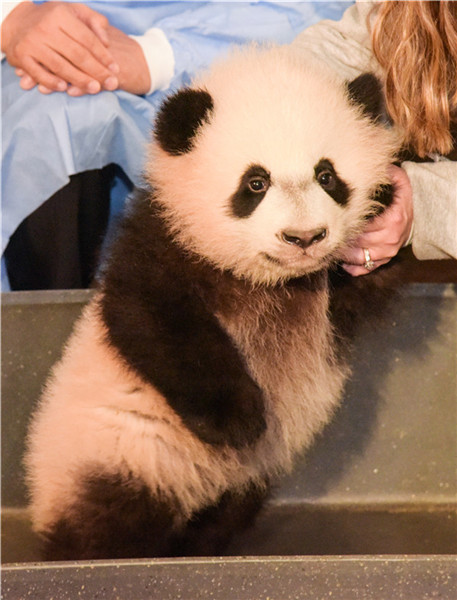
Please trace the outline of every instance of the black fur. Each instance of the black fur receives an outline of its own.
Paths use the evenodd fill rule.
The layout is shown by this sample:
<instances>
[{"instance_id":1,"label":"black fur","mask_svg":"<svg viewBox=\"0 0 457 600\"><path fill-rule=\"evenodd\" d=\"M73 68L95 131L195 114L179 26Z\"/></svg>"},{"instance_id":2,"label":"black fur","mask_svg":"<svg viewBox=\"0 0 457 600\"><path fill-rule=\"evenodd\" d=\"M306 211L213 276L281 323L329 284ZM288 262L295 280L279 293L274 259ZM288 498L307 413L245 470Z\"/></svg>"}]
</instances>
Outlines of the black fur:
<instances>
[{"instance_id":1,"label":"black fur","mask_svg":"<svg viewBox=\"0 0 457 600\"><path fill-rule=\"evenodd\" d=\"M388 308L391 302L396 297L400 284L398 259L393 259L389 264L379 268L367 276L353 277L340 267L336 267L329 272L329 279L330 305L329 316L334 328L336 349L338 349L340 358L347 360L350 346L356 334L359 325L369 320L375 327L385 323L385 318L388 313Z\"/></svg>"},{"instance_id":2,"label":"black fur","mask_svg":"<svg viewBox=\"0 0 457 600\"><path fill-rule=\"evenodd\" d=\"M181 249L168 235L156 206L151 204L151 196L144 192L136 198L133 208L124 220L118 236L110 252L110 259L104 270L103 280L102 317L108 328L109 341L140 376L159 390L182 419L186 426L202 440L211 444L226 444L237 448L255 442L265 429L263 394L247 372L243 359L214 315L214 299L211 295L221 277L229 277Z\"/></svg>"},{"instance_id":3,"label":"black fur","mask_svg":"<svg viewBox=\"0 0 457 600\"><path fill-rule=\"evenodd\" d=\"M210 94L203 90L184 89L169 97L162 105L158 113L155 125L155 137L162 148L171 155L179 155L189 152L193 146L193 140L199 128L208 119L213 107L213 100Z\"/></svg>"},{"instance_id":4,"label":"black fur","mask_svg":"<svg viewBox=\"0 0 457 600\"><path fill-rule=\"evenodd\" d=\"M269 485L261 486L251 482L247 489L225 491L217 503L198 512L187 525L186 528L176 541L174 547L174 556L208 556L221 555L225 550L234 535L252 526L269 493Z\"/></svg>"},{"instance_id":5,"label":"black fur","mask_svg":"<svg viewBox=\"0 0 457 600\"><path fill-rule=\"evenodd\" d=\"M204 556L222 554L234 533L251 526L267 494L268 485L260 486L253 483L245 490L225 492L216 503L197 512L190 520L178 526L175 517L181 513L178 500L163 497L159 489L154 495L143 481L133 476L124 477L119 474L100 474L86 475L81 482L77 498L77 510L70 509L68 516L59 520L43 538L45 560L85 560L199 555Z\"/></svg>"},{"instance_id":6,"label":"black fur","mask_svg":"<svg viewBox=\"0 0 457 600\"><path fill-rule=\"evenodd\" d=\"M173 543L173 520L178 508L177 502L174 508L170 499L161 498L159 490L154 497L145 483L133 477L125 478L118 474L86 475L81 481L75 503L75 510L70 509L68 515L58 521L44 537L44 550L45 560L68 560L134 558L169 554Z\"/></svg>"},{"instance_id":7,"label":"black fur","mask_svg":"<svg viewBox=\"0 0 457 600\"><path fill-rule=\"evenodd\" d=\"M352 81L347 83L347 88L350 101L354 104L361 107L365 115L374 121L386 124L391 122L386 109L385 104L383 91L381 83L377 77L371 73L364 73L356 78Z\"/></svg>"},{"instance_id":8,"label":"black fur","mask_svg":"<svg viewBox=\"0 0 457 600\"><path fill-rule=\"evenodd\" d=\"M230 200L231 212L232 216L239 218L246 218L250 216L264 198L270 184L270 173L260 165L251 165L246 171L240 179L239 187ZM264 182L264 189L257 191L252 186L253 182Z\"/></svg>"},{"instance_id":9,"label":"black fur","mask_svg":"<svg viewBox=\"0 0 457 600\"><path fill-rule=\"evenodd\" d=\"M380 186L375 192L373 196L374 201L380 203L382 206L381 211L390 206L393 200L394 192L393 185L389 184L384 184Z\"/></svg>"},{"instance_id":10,"label":"black fur","mask_svg":"<svg viewBox=\"0 0 457 600\"><path fill-rule=\"evenodd\" d=\"M314 167L315 178L321 186L335 201L342 206L345 206L348 202L351 191L349 187L338 175L331 161L327 159L323 158Z\"/></svg>"},{"instance_id":11,"label":"black fur","mask_svg":"<svg viewBox=\"0 0 457 600\"><path fill-rule=\"evenodd\" d=\"M384 210L390 206L393 201L394 195L394 189L393 185L389 184L384 184L379 186L373 195L373 199L376 204L374 205L373 216L370 216L370 220L371 219L381 214Z\"/></svg>"}]
</instances>

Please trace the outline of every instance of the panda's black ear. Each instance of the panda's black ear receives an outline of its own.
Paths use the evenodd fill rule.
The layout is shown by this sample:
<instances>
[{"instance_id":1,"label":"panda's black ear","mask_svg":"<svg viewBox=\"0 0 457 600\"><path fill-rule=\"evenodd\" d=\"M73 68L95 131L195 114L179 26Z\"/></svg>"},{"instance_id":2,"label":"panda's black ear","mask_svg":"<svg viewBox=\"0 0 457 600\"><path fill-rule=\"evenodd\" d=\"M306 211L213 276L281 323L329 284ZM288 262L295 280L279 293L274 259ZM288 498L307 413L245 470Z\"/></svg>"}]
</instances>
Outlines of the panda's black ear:
<instances>
[{"instance_id":1,"label":"panda's black ear","mask_svg":"<svg viewBox=\"0 0 457 600\"><path fill-rule=\"evenodd\" d=\"M384 97L382 85L378 78L371 73L364 73L352 81L347 83L347 88L350 101L355 104L361 107L365 115L374 121L386 124L391 123L385 107Z\"/></svg>"},{"instance_id":2,"label":"panda's black ear","mask_svg":"<svg viewBox=\"0 0 457 600\"><path fill-rule=\"evenodd\" d=\"M155 123L155 137L162 148L171 155L179 155L189 152L192 148L194 138L199 128L209 117L214 105L212 97L207 91L199 89L183 89L166 99L159 110Z\"/></svg>"}]
</instances>

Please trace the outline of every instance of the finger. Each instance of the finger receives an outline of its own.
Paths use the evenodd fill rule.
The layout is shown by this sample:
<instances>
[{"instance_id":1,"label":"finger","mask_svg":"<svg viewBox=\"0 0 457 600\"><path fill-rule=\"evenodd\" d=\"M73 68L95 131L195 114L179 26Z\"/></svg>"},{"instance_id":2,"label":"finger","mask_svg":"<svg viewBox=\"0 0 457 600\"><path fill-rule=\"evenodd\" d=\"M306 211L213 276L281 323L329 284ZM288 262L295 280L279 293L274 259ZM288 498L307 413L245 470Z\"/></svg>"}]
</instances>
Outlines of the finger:
<instances>
[{"instance_id":1,"label":"finger","mask_svg":"<svg viewBox=\"0 0 457 600\"><path fill-rule=\"evenodd\" d=\"M404 223L404 217L400 205L394 196L394 202L380 214L373 217L368 220L364 228L364 232L371 232L382 231L383 229L390 228L396 224L400 226Z\"/></svg>"},{"instance_id":2,"label":"finger","mask_svg":"<svg viewBox=\"0 0 457 600\"><path fill-rule=\"evenodd\" d=\"M16 68L15 70L15 74L19 77L23 77L25 74L24 70L20 68Z\"/></svg>"},{"instance_id":3,"label":"finger","mask_svg":"<svg viewBox=\"0 0 457 600\"><path fill-rule=\"evenodd\" d=\"M363 234L353 242L352 248L360 250L367 247L370 251L378 256L382 256L385 252L387 256L391 252L395 252L395 250L398 246L397 242L398 242L397 236L386 236L386 232L383 231L379 232L375 232Z\"/></svg>"},{"instance_id":4,"label":"finger","mask_svg":"<svg viewBox=\"0 0 457 600\"><path fill-rule=\"evenodd\" d=\"M402 245L402 241L399 235L396 231L391 231L381 230L383 231L375 232L365 233L354 241L348 251L353 257L358 253L361 257L363 254L363 249L369 249L370 254L377 259L394 257L398 252Z\"/></svg>"},{"instance_id":5,"label":"finger","mask_svg":"<svg viewBox=\"0 0 457 600\"><path fill-rule=\"evenodd\" d=\"M368 274L372 272L381 266L387 264L391 259L385 259L378 261L372 261L374 262L373 266L368 269L362 265L357 265L342 263L342 268L351 275L356 277L359 276L363 276Z\"/></svg>"},{"instance_id":6,"label":"finger","mask_svg":"<svg viewBox=\"0 0 457 600\"><path fill-rule=\"evenodd\" d=\"M343 269L352 276L355 277L366 275L370 273L371 272L367 270L360 266L343 263L342 266Z\"/></svg>"},{"instance_id":7,"label":"finger","mask_svg":"<svg viewBox=\"0 0 457 600\"><path fill-rule=\"evenodd\" d=\"M371 231L365 231L352 241L348 251L358 248L368 248L372 251L379 257L383 256L390 257L394 256L403 244L402 236L403 234L403 226L398 228L394 220L390 226L384 228Z\"/></svg>"},{"instance_id":8,"label":"finger","mask_svg":"<svg viewBox=\"0 0 457 600\"><path fill-rule=\"evenodd\" d=\"M104 45L105 47L109 47L108 25L108 20L100 15L96 14L89 17L87 21L87 24Z\"/></svg>"},{"instance_id":9,"label":"finger","mask_svg":"<svg viewBox=\"0 0 457 600\"><path fill-rule=\"evenodd\" d=\"M385 228L385 218L383 218L384 214L376 217L367 221L364 227L363 231L364 233L381 231Z\"/></svg>"},{"instance_id":10,"label":"finger","mask_svg":"<svg viewBox=\"0 0 457 600\"><path fill-rule=\"evenodd\" d=\"M84 89L79 88L76 86L70 85L67 90L67 94L70 96L75 97L79 97L84 95L88 92Z\"/></svg>"},{"instance_id":11,"label":"finger","mask_svg":"<svg viewBox=\"0 0 457 600\"><path fill-rule=\"evenodd\" d=\"M62 79L58 77L49 71L33 58L30 55L23 58L24 69L32 80L34 80L35 84L40 84L53 91L65 91L67 87L67 83Z\"/></svg>"},{"instance_id":12,"label":"finger","mask_svg":"<svg viewBox=\"0 0 457 600\"><path fill-rule=\"evenodd\" d=\"M101 64L86 48L69 37L62 33L61 35L57 35L53 40L46 57L46 65L53 73L58 73L60 77L73 85L82 88L87 87L91 81L97 81L100 86L97 91L99 91L103 83L108 79L113 76L112 72Z\"/></svg>"},{"instance_id":13,"label":"finger","mask_svg":"<svg viewBox=\"0 0 457 600\"><path fill-rule=\"evenodd\" d=\"M72 7L78 17L75 22L70 23L66 22L61 24L61 29L80 46L92 55L94 59L107 69L114 72L118 67L113 58L111 53L107 48L109 41L107 30L109 24L107 19L83 5L72 5ZM104 41L101 41L100 35ZM93 29L95 26L95 33Z\"/></svg>"},{"instance_id":14,"label":"finger","mask_svg":"<svg viewBox=\"0 0 457 600\"><path fill-rule=\"evenodd\" d=\"M28 91L32 89L36 86L36 81L33 80L29 75L25 74L20 79L20 86L23 90Z\"/></svg>"},{"instance_id":15,"label":"finger","mask_svg":"<svg viewBox=\"0 0 457 600\"><path fill-rule=\"evenodd\" d=\"M363 232L373 232L380 231L384 229L389 225L390 217L394 205L392 204L381 213L370 218L366 221L363 228Z\"/></svg>"},{"instance_id":16,"label":"finger","mask_svg":"<svg viewBox=\"0 0 457 600\"><path fill-rule=\"evenodd\" d=\"M45 86L41 84L39 86L38 84L38 89L40 92L41 93L46 95L51 93L55 90L50 89Z\"/></svg>"},{"instance_id":17,"label":"finger","mask_svg":"<svg viewBox=\"0 0 457 600\"><path fill-rule=\"evenodd\" d=\"M402 168L395 165L390 165L388 171L389 176L394 187L395 192L397 193L401 190L405 189L409 189L411 185L409 178L406 172Z\"/></svg>"},{"instance_id":18,"label":"finger","mask_svg":"<svg viewBox=\"0 0 457 600\"><path fill-rule=\"evenodd\" d=\"M375 254L376 251L371 248L369 250L367 246L362 247L351 247L346 250L343 255L343 259L345 264L356 266L360 266L365 264L369 260L376 262L376 260L386 257L382 254ZM367 250L368 254L365 254L365 250Z\"/></svg>"},{"instance_id":19,"label":"finger","mask_svg":"<svg viewBox=\"0 0 457 600\"><path fill-rule=\"evenodd\" d=\"M64 55L68 58L79 68L99 79L106 78L109 74L119 72L119 67L112 57L102 45L97 40L97 44L93 44L91 40L98 38L88 29L84 27L81 31L81 37L77 37L77 32L73 30L64 32L70 41L67 41ZM102 74L97 76L97 71ZM86 35L82 34L86 31Z\"/></svg>"},{"instance_id":20,"label":"finger","mask_svg":"<svg viewBox=\"0 0 457 600\"><path fill-rule=\"evenodd\" d=\"M95 34L107 48L109 45L109 40L108 33L109 22L107 18L99 13L91 9L86 5L79 3L75 3L72 8L78 16Z\"/></svg>"},{"instance_id":21,"label":"finger","mask_svg":"<svg viewBox=\"0 0 457 600\"><path fill-rule=\"evenodd\" d=\"M365 246L361 247L352 247L347 249L343 256L343 263L354 266L362 266L371 261L373 263L377 265L381 264L384 261L388 262L395 254L395 252L391 253L382 248L382 249Z\"/></svg>"},{"instance_id":22,"label":"finger","mask_svg":"<svg viewBox=\"0 0 457 600\"><path fill-rule=\"evenodd\" d=\"M116 90L119 86L119 80L118 78L114 76L109 76L103 83L103 89L107 90L108 91L112 91Z\"/></svg>"},{"instance_id":23,"label":"finger","mask_svg":"<svg viewBox=\"0 0 457 600\"><path fill-rule=\"evenodd\" d=\"M390 230L383 228L369 231L364 231L357 239L356 245L360 247L366 247L370 245L377 245L381 244L386 237L386 233Z\"/></svg>"},{"instance_id":24,"label":"finger","mask_svg":"<svg viewBox=\"0 0 457 600\"><path fill-rule=\"evenodd\" d=\"M99 82L76 68L75 66L51 48L44 45L40 49L38 60L36 60L31 57L24 57L23 64L28 73L40 84L54 91L65 91L67 88L67 82L85 89L87 93L96 93L101 90L101 86ZM56 73L60 74L57 77Z\"/></svg>"}]
</instances>

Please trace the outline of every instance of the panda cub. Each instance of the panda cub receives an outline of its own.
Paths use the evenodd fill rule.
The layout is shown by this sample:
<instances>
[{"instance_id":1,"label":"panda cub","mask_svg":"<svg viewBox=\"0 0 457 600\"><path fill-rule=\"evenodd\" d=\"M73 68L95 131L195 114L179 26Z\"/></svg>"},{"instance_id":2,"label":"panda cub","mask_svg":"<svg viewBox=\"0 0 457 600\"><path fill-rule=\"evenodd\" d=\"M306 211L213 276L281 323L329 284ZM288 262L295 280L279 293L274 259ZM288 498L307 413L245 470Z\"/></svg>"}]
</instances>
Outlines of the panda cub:
<instances>
[{"instance_id":1,"label":"panda cub","mask_svg":"<svg viewBox=\"0 0 457 600\"><path fill-rule=\"evenodd\" d=\"M366 220L392 199L386 171L397 148L391 132L381 124L372 94L375 79L368 74L345 87L286 47L248 48L236 51L165 101L157 117L145 175L147 186L131 203L104 264L96 294L84 312L48 382L30 428L26 464L34 528L42 535L46 559L79 559L220 554L233 532L250 524L267 494L270 479L291 468L295 454L307 447L329 419L341 395L348 368L338 350L330 306L329 269L337 263L342 249L362 228ZM369 83L368 104L360 97Z\"/></svg>"}]
</instances>

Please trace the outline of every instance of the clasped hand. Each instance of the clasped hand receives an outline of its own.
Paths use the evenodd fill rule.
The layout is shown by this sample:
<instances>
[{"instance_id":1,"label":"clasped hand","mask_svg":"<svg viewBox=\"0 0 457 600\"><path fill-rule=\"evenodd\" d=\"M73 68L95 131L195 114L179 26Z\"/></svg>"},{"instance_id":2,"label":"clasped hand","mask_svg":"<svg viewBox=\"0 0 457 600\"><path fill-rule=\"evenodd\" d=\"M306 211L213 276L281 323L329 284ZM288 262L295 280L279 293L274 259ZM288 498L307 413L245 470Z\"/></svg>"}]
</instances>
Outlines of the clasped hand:
<instances>
[{"instance_id":1,"label":"clasped hand","mask_svg":"<svg viewBox=\"0 0 457 600\"><path fill-rule=\"evenodd\" d=\"M120 30L111 26L105 17L81 3L49 2L37 5L31 2L22 2L8 15L2 26L2 49L9 63L16 68L16 73L21 79L20 86L27 91L38 85L39 92L48 93L55 91L66 92L72 96L97 93L102 90L114 90L118 88L138 94L146 93L149 89L150 77L143 53L139 45Z\"/></svg>"}]
</instances>

